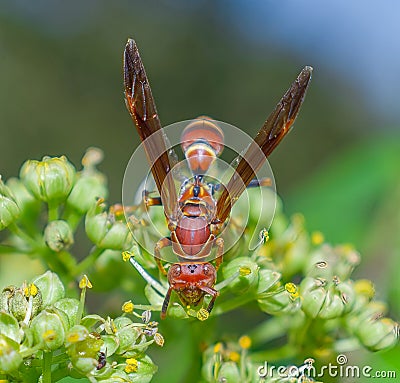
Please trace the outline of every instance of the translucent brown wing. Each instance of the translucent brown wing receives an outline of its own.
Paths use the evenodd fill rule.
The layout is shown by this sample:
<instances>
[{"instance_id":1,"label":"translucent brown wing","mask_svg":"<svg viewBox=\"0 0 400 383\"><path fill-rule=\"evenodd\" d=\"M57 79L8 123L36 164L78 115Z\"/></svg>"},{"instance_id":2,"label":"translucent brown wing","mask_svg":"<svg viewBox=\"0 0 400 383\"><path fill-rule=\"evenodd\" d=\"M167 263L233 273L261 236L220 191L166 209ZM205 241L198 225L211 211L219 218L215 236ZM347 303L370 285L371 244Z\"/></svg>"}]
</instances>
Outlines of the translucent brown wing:
<instances>
[{"instance_id":1,"label":"translucent brown wing","mask_svg":"<svg viewBox=\"0 0 400 383\"><path fill-rule=\"evenodd\" d=\"M217 202L216 223L223 222L227 219L233 205L243 192L247 186L256 175L256 173L261 167L266 159L289 131L297 116L301 105L304 99L306 91L311 79L312 67L306 66L284 95L266 121L244 154L242 155L233 175L223 190Z\"/></svg>"},{"instance_id":2,"label":"translucent brown wing","mask_svg":"<svg viewBox=\"0 0 400 383\"><path fill-rule=\"evenodd\" d=\"M174 213L177 202L177 198L175 186L171 172L171 162L168 153L166 139L159 119L149 83L138 50L135 40L129 39L126 45L124 53L124 82L126 106L135 124L138 133L142 141L155 183L162 199L165 213L169 216ZM144 164L138 164L139 167Z\"/></svg>"}]
</instances>

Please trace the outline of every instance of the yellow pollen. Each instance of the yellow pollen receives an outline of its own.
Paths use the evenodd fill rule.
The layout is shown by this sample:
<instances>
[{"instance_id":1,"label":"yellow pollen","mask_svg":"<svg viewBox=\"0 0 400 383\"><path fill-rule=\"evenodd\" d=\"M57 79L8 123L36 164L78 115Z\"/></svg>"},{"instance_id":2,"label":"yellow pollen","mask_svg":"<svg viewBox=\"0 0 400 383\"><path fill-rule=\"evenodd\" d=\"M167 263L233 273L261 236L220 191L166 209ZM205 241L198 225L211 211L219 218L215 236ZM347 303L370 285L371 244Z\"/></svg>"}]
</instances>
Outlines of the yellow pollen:
<instances>
[{"instance_id":1,"label":"yellow pollen","mask_svg":"<svg viewBox=\"0 0 400 383\"><path fill-rule=\"evenodd\" d=\"M38 288L32 283L30 284L24 288L24 295L27 297L31 296L34 297L36 296L38 292Z\"/></svg>"},{"instance_id":2,"label":"yellow pollen","mask_svg":"<svg viewBox=\"0 0 400 383\"><path fill-rule=\"evenodd\" d=\"M249 349L251 346L251 339L250 337L245 335L239 338L239 344L241 348L245 349Z\"/></svg>"},{"instance_id":3,"label":"yellow pollen","mask_svg":"<svg viewBox=\"0 0 400 383\"><path fill-rule=\"evenodd\" d=\"M55 339L56 335L55 331L51 329L46 331L45 331L42 336L42 338L46 341L51 341Z\"/></svg>"},{"instance_id":4,"label":"yellow pollen","mask_svg":"<svg viewBox=\"0 0 400 383\"><path fill-rule=\"evenodd\" d=\"M222 344L223 343L219 342L214 346L214 353L218 353L222 351Z\"/></svg>"},{"instance_id":5,"label":"yellow pollen","mask_svg":"<svg viewBox=\"0 0 400 383\"><path fill-rule=\"evenodd\" d=\"M132 313L134 309L134 304L130 301L128 301L124 303L122 307L122 311L126 313Z\"/></svg>"},{"instance_id":6,"label":"yellow pollen","mask_svg":"<svg viewBox=\"0 0 400 383\"><path fill-rule=\"evenodd\" d=\"M324 236L321 232L317 231L314 231L311 236L311 240L312 244L318 246L316 245L321 245L324 241L325 240Z\"/></svg>"},{"instance_id":7,"label":"yellow pollen","mask_svg":"<svg viewBox=\"0 0 400 383\"><path fill-rule=\"evenodd\" d=\"M130 373L137 372L138 368L138 362L137 360L133 358L126 359L126 361L127 364L124 369L126 373Z\"/></svg>"},{"instance_id":8,"label":"yellow pollen","mask_svg":"<svg viewBox=\"0 0 400 383\"><path fill-rule=\"evenodd\" d=\"M200 321L204 321L208 319L209 317L209 313L206 309L202 308L197 312L196 318L200 320Z\"/></svg>"},{"instance_id":9,"label":"yellow pollen","mask_svg":"<svg viewBox=\"0 0 400 383\"><path fill-rule=\"evenodd\" d=\"M250 274L251 274L251 269L249 267L243 266L239 268L240 277L241 276L246 276Z\"/></svg>"},{"instance_id":10,"label":"yellow pollen","mask_svg":"<svg viewBox=\"0 0 400 383\"><path fill-rule=\"evenodd\" d=\"M79 287L80 289L87 288L92 288L92 285L86 274L82 277L82 278L79 283Z\"/></svg>"},{"instance_id":11,"label":"yellow pollen","mask_svg":"<svg viewBox=\"0 0 400 383\"><path fill-rule=\"evenodd\" d=\"M130 261L128 260L133 256L132 253L128 252L130 251L125 251L123 252L122 253L122 257L124 262Z\"/></svg>"},{"instance_id":12,"label":"yellow pollen","mask_svg":"<svg viewBox=\"0 0 400 383\"><path fill-rule=\"evenodd\" d=\"M286 283L285 285L285 289L290 295L292 299L295 299L299 297L299 291L297 286L293 283Z\"/></svg>"},{"instance_id":13,"label":"yellow pollen","mask_svg":"<svg viewBox=\"0 0 400 383\"><path fill-rule=\"evenodd\" d=\"M240 359L240 354L238 352L232 351L234 352L230 352L228 356L230 360L232 360L234 362L238 362Z\"/></svg>"}]
</instances>

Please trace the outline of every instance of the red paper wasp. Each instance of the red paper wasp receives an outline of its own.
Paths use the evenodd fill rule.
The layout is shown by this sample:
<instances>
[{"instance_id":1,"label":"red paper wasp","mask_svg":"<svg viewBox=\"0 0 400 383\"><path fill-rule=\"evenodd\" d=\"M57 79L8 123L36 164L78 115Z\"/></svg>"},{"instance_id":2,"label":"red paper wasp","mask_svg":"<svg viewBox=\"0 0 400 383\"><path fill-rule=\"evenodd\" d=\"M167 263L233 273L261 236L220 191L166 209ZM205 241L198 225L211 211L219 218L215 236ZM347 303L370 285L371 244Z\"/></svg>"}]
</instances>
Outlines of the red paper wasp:
<instances>
[{"instance_id":1,"label":"red paper wasp","mask_svg":"<svg viewBox=\"0 0 400 383\"><path fill-rule=\"evenodd\" d=\"M160 271L168 277L169 287L162 308L161 317L165 318L172 290L176 292L184 305L198 305L206 294L210 294L212 298L206 310L210 312L219 293L214 289L217 270L221 263L224 251L224 241L218 235L223 228L233 205L247 187L252 184L257 184L256 174L265 161L267 156L273 151L290 129L299 111L311 78L312 67L305 67L279 102L237 164L236 170L227 184L222 186L222 191L217 199L214 198L213 186L203 182L203 177L224 146L224 138L222 130L208 118L201 118L190 124L182 132L181 145L193 176L193 181L182 183L180 192L177 193L171 169L173 165L169 153L148 80L135 42L129 38L124 53L124 80L126 104L142 142L160 197L152 198L145 194L145 202L146 206L163 205L171 236L160 239L155 246L154 255ZM160 260L160 249L170 245L180 261L171 265L167 273ZM214 246L217 250L215 266L206 260Z\"/></svg>"}]
</instances>

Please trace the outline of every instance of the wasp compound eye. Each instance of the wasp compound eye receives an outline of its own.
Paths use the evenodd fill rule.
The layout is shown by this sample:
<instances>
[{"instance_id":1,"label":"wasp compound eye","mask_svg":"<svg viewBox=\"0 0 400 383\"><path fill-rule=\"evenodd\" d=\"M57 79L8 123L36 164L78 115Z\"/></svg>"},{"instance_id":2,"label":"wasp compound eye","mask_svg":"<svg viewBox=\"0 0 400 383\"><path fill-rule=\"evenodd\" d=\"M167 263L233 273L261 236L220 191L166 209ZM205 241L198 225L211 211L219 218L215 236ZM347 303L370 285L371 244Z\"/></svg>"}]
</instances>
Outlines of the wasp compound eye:
<instances>
[{"instance_id":1,"label":"wasp compound eye","mask_svg":"<svg viewBox=\"0 0 400 383\"><path fill-rule=\"evenodd\" d=\"M174 264L171 268L171 272L174 277L177 277L181 275L181 266L178 264Z\"/></svg>"}]
</instances>

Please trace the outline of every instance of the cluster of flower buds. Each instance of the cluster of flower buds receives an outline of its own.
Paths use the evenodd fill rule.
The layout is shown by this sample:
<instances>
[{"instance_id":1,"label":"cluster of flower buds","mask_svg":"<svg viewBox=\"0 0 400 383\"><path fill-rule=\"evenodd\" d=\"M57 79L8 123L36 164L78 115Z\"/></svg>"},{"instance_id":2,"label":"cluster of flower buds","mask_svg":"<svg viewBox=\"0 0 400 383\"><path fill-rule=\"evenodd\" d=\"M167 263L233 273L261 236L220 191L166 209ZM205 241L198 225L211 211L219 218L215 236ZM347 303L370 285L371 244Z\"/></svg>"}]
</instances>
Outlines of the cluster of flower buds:
<instances>
[{"instance_id":1,"label":"cluster of flower buds","mask_svg":"<svg viewBox=\"0 0 400 383\"><path fill-rule=\"evenodd\" d=\"M99 149L89 148L82 159L82 170L77 172L65 156L57 157L45 157L41 160L28 160L22 165L19 178L11 178L4 184L0 177L0 230L7 229L11 235L5 241L11 252L18 252L33 258L39 258L49 268L61 275L66 280L71 281L91 267L96 266L96 262L100 257L109 260L111 251L129 250L136 245L126 222L121 205L115 205L107 209L104 200L108 194L106 178L96 167L102 161L103 155ZM87 257L80 262L70 251L75 241L77 230L81 230L78 224L84 221L86 234L94 245ZM93 278L99 281L101 272L93 273ZM120 261L118 254L112 254L112 259ZM122 264L117 269L119 273L123 268ZM118 282L116 277L113 282Z\"/></svg>"},{"instance_id":2,"label":"cluster of flower buds","mask_svg":"<svg viewBox=\"0 0 400 383\"><path fill-rule=\"evenodd\" d=\"M64 286L56 274L49 271L21 287L11 286L4 288L0 294L0 374L10 379L21 379L28 365L30 378L40 381L54 374L57 381L63 376L88 377L100 382L149 382L157 369L145 352L152 343L163 346L163 337L158 331L157 323L150 321L152 313L146 312L142 315L143 321L134 321L124 315L114 319L102 317L96 314L82 316L84 299L66 298ZM85 276L81 281L82 297L87 288L92 287L90 282Z\"/></svg>"},{"instance_id":3,"label":"cluster of flower buds","mask_svg":"<svg viewBox=\"0 0 400 383\"><path fill-rule=\"evenodd\" d=\"M225 343L219 342L208 347L203 353L202 377L207 382L224 382L228 383L245 382L257 382L260 378L253 363L249 357L248 350L251 346L251 339L247 336L243 336L239 338L237 342L229 342Z\"/></svg>"}]
</instances>

